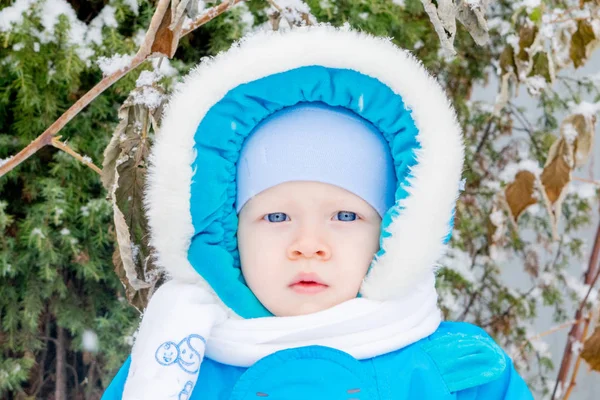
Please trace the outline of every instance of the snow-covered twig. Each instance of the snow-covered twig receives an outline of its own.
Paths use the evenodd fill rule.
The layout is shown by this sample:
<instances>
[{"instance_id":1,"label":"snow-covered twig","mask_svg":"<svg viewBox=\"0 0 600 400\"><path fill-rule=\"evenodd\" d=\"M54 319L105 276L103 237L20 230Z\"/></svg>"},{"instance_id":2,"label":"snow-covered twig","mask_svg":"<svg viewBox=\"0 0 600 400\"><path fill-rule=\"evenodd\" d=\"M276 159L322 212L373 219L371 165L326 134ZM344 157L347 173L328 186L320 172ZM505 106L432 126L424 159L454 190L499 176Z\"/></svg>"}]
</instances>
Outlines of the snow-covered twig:
<instances>
[{"instance_id":1,"label":"snow-covered twig","mask_svg":"<svg viewBox=\"0 0 600 400\"><path fill-rule=\"evenodd\" d=\"M574 369L572 373L568 388L562 400L568 400L572 392L575 387L578 370L581 364L582 356L581 358L581 353L579 353L576 361ZM590 325L591 319L591 312L585 319L584 317L585 323L582 336L584 340L587 336Z\"/></svg>"},{"instance_id":2,"label":"snow-covered twig","mask_svg":"<svg viewBox=\"0 0 600 400\"><path fill-rule=\"evenodd\" d=\"M82 156L65 143L61 142L61 136L55 136L51 141L52 146L61 150L67 153L76 159L96 172L96 173L101 174L101 169L92 162L90 158L86 156Z\"/></svg>"},{"instance_id":3,"label":"snow-covered twig","mask_svg":"<svg viewBox=\"0 0 600 400\"><path fill-rule=\"evenodd\" d=\"M579 323L584 321L586 319L581 319L577 320L572 320L553 327L553 328L533 336L527 338L527 342L526 342L522 344L519 350L523 350L523 348L528 344L526 343L532 341L537 340L543 337L551 334L563 329Z\"/></svg>"}]
</instances>

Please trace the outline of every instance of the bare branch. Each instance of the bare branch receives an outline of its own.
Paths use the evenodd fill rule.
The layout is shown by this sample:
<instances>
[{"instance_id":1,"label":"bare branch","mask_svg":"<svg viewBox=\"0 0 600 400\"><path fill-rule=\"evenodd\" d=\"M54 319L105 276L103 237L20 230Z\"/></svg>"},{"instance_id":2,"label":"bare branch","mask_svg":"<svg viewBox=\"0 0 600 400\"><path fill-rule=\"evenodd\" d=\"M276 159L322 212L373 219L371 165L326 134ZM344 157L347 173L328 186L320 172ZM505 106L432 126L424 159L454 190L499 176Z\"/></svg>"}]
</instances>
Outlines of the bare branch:
<instances>
[{"instance_id":1,"label":"bare branch","mask_svg":"<svg viewBox=\"0 0 600 400\"><path fill-rule=\"evenodd\" d=\"M585 274L584 283L590 286L575 315L575 320L581 320L589 296L600 276L600 266L598 262L600 254L600 222L597 231L594 246L590 258L588 268ZM551 398L551 400L554 400L557 392L558 386L565 383L571 366L571 360L573 355L572 344L576 341L581 341L584 333L580 323L575 323L571 329L568 336L559 371Z\"/></svg>"},{"instance_id":2,"label":"bare branch","mask_svg":"<svg viewBox=\"0 0 600 400\"><path fill-rule=\"evenodd\" d=\"M54 145L53 139L64 126L69 122L97 97L116 82L147 59L163 55L152 46L157 32L163 22L163 17L168 9L170 0L160 0L147 32L144 42L132 60L130 65L105 77L75 103L48 128L25 148L0 165L0 178L47 145ZM186 29L182 31L180 37L185 36L195 29L221 14L232 6L244 0L229 0L207 10Z\"/></svg>"},{"instance_id":3,"label":"bare branch","mask_svg":"<svg viewBox=\"0 0 600 400\"><path fill-rule=\"evenodd\" d=\"M61 136L57 136L52 139L51 144L55 147L67 153L85 165L86 165L100 175L102 170L94 164L89 160L82 156L65 143L60 141Z\"/></svg>"}]
</instances>

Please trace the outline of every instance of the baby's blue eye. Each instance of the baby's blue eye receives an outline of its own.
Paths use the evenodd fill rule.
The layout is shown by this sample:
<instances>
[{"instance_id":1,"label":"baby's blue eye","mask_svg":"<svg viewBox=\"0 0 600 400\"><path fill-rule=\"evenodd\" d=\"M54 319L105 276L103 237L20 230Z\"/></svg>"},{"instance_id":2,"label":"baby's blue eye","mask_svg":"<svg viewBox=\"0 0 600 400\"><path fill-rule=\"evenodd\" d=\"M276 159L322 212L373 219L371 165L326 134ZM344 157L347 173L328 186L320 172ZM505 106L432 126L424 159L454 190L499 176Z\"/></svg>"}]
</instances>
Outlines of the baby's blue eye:
<instances>
[{"instance_id":1,"label":"baby's blue eye","mask_svg":"<svg viewBox=\"0 0 600 400\"><path fill-rule=\"evenodd\" d=\"M266 215L265 218L270 222L283 222L289 220L289 218L286 213L278 212L276 213L271 213Z\"/></svg>"},{"instance_id":2,"label":"baby's blue eye","mask_svg":"<svg viewBox=\"0 0 600 400\"><path fill-rule=\"evenodd\" d=\"M343 221L353 221L357 219L357 217L356 213L345 211L341 211L337 213L338 220Z\"/></svg>"}]
</instances>

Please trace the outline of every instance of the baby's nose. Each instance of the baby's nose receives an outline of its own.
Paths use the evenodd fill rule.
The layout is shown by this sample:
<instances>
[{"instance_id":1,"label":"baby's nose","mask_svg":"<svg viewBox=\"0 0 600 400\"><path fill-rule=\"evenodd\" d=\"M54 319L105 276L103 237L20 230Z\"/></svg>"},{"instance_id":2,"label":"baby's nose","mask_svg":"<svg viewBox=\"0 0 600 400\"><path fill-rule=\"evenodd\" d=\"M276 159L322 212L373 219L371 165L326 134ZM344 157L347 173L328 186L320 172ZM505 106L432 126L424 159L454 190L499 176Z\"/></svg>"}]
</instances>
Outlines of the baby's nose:
<instances>
[{"instance_id":1,"label":"baby's nose","mask_svg":"<svg viewBox=\"0 0 600 400\"><path fill-rule=\"evenodd\" d=\"M321 241L313 239L300 239L287 248L287 255L289 259L294 260L301 258L314 258L325 261L331 258L331 250L329 246Z\"/></svg>"}]
</instances>

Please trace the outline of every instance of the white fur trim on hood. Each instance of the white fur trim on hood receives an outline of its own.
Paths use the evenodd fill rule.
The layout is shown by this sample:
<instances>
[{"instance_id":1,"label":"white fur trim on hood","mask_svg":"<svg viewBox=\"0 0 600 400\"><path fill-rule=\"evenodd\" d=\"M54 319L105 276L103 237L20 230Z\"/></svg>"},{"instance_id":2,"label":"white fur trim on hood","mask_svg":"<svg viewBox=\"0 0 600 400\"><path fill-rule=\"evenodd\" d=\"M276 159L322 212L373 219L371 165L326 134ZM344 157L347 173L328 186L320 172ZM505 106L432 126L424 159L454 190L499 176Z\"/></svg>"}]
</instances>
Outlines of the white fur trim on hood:
<instances>
[{"instance_id":1,"label":"white fur trim on hood","mask_svg":"<svg viewBox=\"0 0 600 400\"><path fill-rule=\"evenodd\" d=\"M383 240L382 247L386 252L377 259L361 287L361 294L368 299L386 300L407 294L416 283L421 282L433 273L436 263L443 254L451 216L458 196L464 153L461 131L449 100L438 83L409 52L399 49L389 40L350 30L320 25L283 32L258 32L244 39L226 52L203 62L186 76L173 95L165 112L161 129L152 148L145 201L151 234L151 244L157 251L157 263L174 279L207 285L188 260L188 249L194 231L190 209L190 189L193 172L191 165L195 158L194 138L198 125L211 107L237 86L274 74L306 66L320 65L331 68L350 69L379 80L401 97L411 113L419 132L417 138L421 148L415 150L417 163L411 170L409 196L400 201L401 211L387 229L393 235Z\"/></svg>"}]
</instances>

